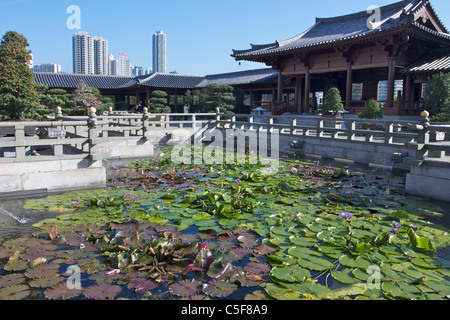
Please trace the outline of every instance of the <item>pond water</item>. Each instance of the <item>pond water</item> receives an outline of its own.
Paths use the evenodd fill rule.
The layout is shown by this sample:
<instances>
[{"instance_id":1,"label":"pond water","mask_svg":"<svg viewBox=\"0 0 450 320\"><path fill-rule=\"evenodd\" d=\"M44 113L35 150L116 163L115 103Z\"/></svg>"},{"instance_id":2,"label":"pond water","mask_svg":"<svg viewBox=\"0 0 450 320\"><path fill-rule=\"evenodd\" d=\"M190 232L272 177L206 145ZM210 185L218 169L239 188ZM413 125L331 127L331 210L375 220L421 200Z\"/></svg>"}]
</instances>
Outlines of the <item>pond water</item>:
<instances>
[{"instance_id":1,"label":"pond water","mask_svg":"<svg viewBox=\"0 0 450 320\"><path fill-rule=\"evenodd\" d=\"M274 177L263 177L256 173L259 168L252 165L219 167L173 166L167 158L136 161L132 166L119 162L110 162L108 170L109 188L105 190L83 191L54 195L45 198L0 200L0 298L47 299L177 299L181 298L194 299L334 299L340 297L374 299L395 298L438 299L450 294L448 283L450 266L448 253L450 210L448 203L403 195L404 175L392 175L388 167L367 167L321 159L284 159L282 172ZM367 268L374 264L382 267L383 287L378 290L366 290ZM67 270L72 264L80 267L83 292L68 291L63 281L69 282ZM351 213L349 223L339 215L344 211ZM391 229L398 221L403 224L394 234ZM417 280L417 284L405 290L403 283L410 284Z\"/></svg>"}]
</instances>

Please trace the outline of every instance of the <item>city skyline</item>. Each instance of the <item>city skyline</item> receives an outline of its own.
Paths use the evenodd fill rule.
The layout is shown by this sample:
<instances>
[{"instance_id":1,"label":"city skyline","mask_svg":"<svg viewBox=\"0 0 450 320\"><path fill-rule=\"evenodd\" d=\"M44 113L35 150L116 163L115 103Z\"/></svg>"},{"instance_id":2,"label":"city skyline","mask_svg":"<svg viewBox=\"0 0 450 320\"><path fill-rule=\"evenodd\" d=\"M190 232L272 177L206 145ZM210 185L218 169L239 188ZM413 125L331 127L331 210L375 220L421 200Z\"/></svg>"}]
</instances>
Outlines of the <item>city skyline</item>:
<instances>
[{"instance_id":1,"label":"city skyline","mask_svg":"<svg viewBox=\"0 0 450 320\"><path fill-rule=\"evenodd\" d=\"M69 17L67 10L75 1L62 0L57 2L45 0L39 1L24 0L20 1L0 0L0 36L11 30L23 34L29 41L36 65L51 63L60 64L63 72L72 73L71 35L82 30L92 34L100 34L109 41L109 53L126 52L133 65L141 66L145 69L152 66L152 37L154 30L162 30L171 37L167 47L167 71L176 71L181 74L193 74L202 75L265 68L264 64L248 62L237 62L231 57L232 49L246 49L253 40L257 44L271 43L275 40L286 40L303 32L314 23L314 17L331 17L366 10L372 3L381 6L396 2L395 0L372 0L350 1L338 5L330 0L322 0L311 3L297 0L280 0L276 6L287 9L278 12L274 10L272 2L267 0L249 0L245 2L232 0L223 3L200 0L193 4L177 0L158 5L146 1L134 0L129 2L130 7L139 8L139 10L116 9L124 4L116 0L111 0L107 6L101 3L83 0L74 3L81 8L81 30L69 30L65 23ZM450 28L450 2L446 0L431 0L432 4L439 13L443 24Z\"/></svg>"}]
</instances>

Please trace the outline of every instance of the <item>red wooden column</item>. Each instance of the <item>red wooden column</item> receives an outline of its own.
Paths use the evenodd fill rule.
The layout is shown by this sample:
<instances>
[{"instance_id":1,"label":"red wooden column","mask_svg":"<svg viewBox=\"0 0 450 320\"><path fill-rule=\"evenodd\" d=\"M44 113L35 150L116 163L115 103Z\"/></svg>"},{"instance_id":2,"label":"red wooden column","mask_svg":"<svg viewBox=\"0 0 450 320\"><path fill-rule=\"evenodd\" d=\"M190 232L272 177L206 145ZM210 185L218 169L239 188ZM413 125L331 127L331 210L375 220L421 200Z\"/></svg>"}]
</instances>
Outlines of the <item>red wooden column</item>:
<instances>
[{"instance_id":1,"label":"red wooden column","mask_svg":"<svg viewBox=\"0 0 450 320\"><path fill-rule=\"evenodd\" d=\"M278 103L282 101L283 87L283 81L282 74L281 70L278 70L278 82L277 97L277 101Z\"/></svg>"},{"instance_id":2,"label":"red wooden column","mask_svg":"<svg viewBox=\"0 0 450 320\"><path fill-rule=\"evenodd\" d=\"M296 76L295 96L295 104L297 112L301 114L302 112L302 77L300 76Z\"/></svg>"},{"instance_id":3,"label":"red wooden column","mask_svg":"<svg viewBox=\"0 0 450 320\"><path fill-rule=\"evenodd\" d=\"M389 107L393 107L395 90L395 74L396 62L394 57L388 57L388 63L389 67L388 76L388 85L387 102L387 106Z\"/></svg>"},{"instance_id":4,"label":"red wooden column","mask_svg":"<svg viewBox=\"0 0 450 320\"><path fill-rule=\"evenodd\" d=\"M347 70L346 89L346 108L350 108L351 107L352 95L352 85L353 81L352 68L352 64L351 62L347 62Z\"/></svg>"},{"instance_id":5,"label":"red wooden column","mask_svg":"<svg viewBox=\"0 0 450 320\"><path fill-rule=\"evenodd\" d=\"M306 67L305 70L305 89L304 104L303 102L304 106L303 109L307 111L305 112L309 112L310 90L310 80L311 82L310 76L310 72L309 67Z\"/></svg>"}]
</instances>

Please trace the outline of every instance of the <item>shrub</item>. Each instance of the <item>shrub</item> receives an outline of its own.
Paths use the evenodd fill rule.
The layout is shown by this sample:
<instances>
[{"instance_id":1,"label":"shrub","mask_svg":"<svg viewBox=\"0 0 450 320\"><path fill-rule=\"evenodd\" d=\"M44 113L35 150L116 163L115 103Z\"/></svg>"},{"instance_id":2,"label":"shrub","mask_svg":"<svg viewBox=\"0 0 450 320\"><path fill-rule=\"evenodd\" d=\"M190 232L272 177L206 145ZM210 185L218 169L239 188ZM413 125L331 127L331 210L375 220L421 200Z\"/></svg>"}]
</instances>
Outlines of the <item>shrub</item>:
<instances>
[{"instance_id":1,"label":"shrub","mask_svg":"<svg viewBox=\"0 0 450 320\"><path fill-rule=\"evenodd\" d=\"M383 109L377 101L373 99L371 99L367 104L365 112L360 113L358 114L359 118L364 119L381 119L384 117L384 113Z\"/></svg>"},{"instance_id":2,"label":"shrub","mask_svg":"<svg viewBox=\"0 0 450 320\"><path fill-rule=\"evenodd\" d=\"M325 96L323 105L320 112L325 113L330 112L335 114L336 116L339 111L344 111L344 108L339 90L336 88L331 88L326 94Z\"/></svg>"},{"instance_id":3,"label":"shrub","mask_svg":"<svg viewBox=\"0 0 450 320\"><path fill-rule=\"evenodd\" d=\"M445 74L441 73L435 75L430 78L426 86L424 94L424 100L427 110L432 114L436 115L442 113L450 113L450 73Z\"/></svg>"}]
</instances>

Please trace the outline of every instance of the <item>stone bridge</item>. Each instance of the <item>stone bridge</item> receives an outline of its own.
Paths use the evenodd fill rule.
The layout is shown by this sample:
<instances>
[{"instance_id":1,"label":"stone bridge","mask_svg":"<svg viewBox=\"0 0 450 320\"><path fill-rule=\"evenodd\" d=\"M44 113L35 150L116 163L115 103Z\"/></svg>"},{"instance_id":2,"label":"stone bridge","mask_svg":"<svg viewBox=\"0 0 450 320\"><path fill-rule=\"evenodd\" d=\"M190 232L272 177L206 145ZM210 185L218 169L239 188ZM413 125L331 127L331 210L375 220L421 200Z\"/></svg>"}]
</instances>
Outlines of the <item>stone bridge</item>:
<instances>
[{"instance_id":1,"label":"stone bridge","mask_svg":"<svg viewBox=\"0 0 450 320\"><path fill-rule=\"evenodd\" d=\"M324 118L317 116L272 116L250 115L200 114L137 114L111 112L97 117L92 109L89 117L64 117L60 114L48 121L36 122L0 122L0 197L13 196L20 194L49 193L80 189L104 188L106 184L106 164L113 159L133 159L153 156L155 145L184 145L218 143L217 137L223 137L222 144L235 147L244 144L251 149L252 137L258 137L256 149L261 157L269 153L261 154L261 148L267 146L272 158L282 152L320 156L325 158L350 160L358 163L388 166L409 171L406 188L409 193L445 200L450 199L450 157L446 156L450 149L448 134L450 126L431 125L425 116L421 123L395 121Z\"/></svg>"}]
</instances>

